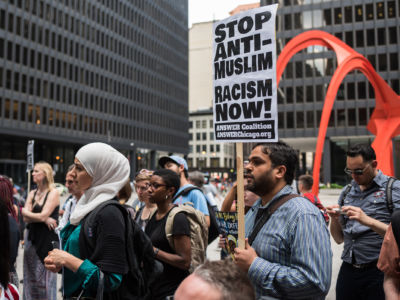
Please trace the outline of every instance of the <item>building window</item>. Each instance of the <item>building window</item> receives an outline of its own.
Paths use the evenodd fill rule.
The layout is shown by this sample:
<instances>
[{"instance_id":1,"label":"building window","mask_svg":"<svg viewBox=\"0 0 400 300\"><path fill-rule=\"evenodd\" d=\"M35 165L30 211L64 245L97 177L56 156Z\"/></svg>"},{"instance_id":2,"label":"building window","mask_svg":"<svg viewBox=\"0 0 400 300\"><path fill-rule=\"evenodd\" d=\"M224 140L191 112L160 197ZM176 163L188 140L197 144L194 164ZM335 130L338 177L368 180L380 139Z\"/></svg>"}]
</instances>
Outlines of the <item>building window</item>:
<instances>
[{"instance_id":1,"label":"building window","mask_svg":"<svg viewBox=\"0 0 400 300\"><path fill-rule=\"evenodd\" d=\"M287 117L286 116L287 128L289 129L293 129L294 127L294 113L292 112L288 112L286 113Z\"/></svg>"},{"instance_id":2,"label":"building window","mask_svg":"<svg viewBox=\"0 0 400 300\"><path fill-rule=\"evenodd\" d=\"M359 122L359 126L366 126L367 124L367 109L365 108L359 108L358 110L359 116L358 120Z\"/></svg>"},{"instance_id":3,"label":"building window","mask_svg":"<svg viewBox=\"0 0 400 300\"><path fill-rule=\"evenodd\" d=\"M387 59L386 54L380 54L378 55L379 65L379 71L387 71Z\"/></svg>"},{"instance_id":4,"label":"building window","mask_svg":"<svg viewBox=\"0 0 400 300\"><path fill-rule=\"evenodd\" d=\"M307 128L314 128L314 112L312 111L307 111L306 115L307 119Z\"/></svg>"},{"instance_id":5,"label":"building window","mask_svg":"<svg viewBox=\"0 0 400 300\"><path fill-rule=\"evenodd\" d=\"M208 121L204 120L202 122L202 128L207 128L207 122Z\"/></svg>"},{"instance_id":6,"label":"building window","mask_svg":"<svg viewBox=\"0 0 400 300\"><path fill-rule=\"evenodd\" d=\"M304 102L304 98L303 93L304 89L303 86L296 86L296 102L298 103L302 103Z\"/></svg>"},{"instance_id":7,"label":"building window","mask_svg":"<svg viewBox=\"0 0 400 300\"><path fill-rule=\"evenodd\" d=\"M352 21L352 6L348 6L344 8L345 15L344 20L345 18L345 23L351 23Z\"/></svg>"},{"instance_id":8,"label":"building window","mask_svg":"<svg viewBox=\"0 0 400 300\"><path fill-rule=\"evenodd\" d=\"M196 139L197 141L201 140L201 134L200 133L196 133Z\"/></svg>"},{"instance_id":9,"label":"building window","mask_svg":"<svg viewBox=\"0 0 400 300\"><path fill-rule=\"evenodd\" d=\"M366 86L365 82L359 82L357 83L358 99L366 99Z\"/></svg>"},{"instance_id":10,"label":"building window","mask_svg":"<svg viewBox=\"0 0 400 300\"><path fill-rule=\"evenodd\" d=\"M373 4L367 4L365 5L366 15L366 20L373 20L374 16L373 8Z\"/></svg>"},{"instance_id":11,"label":"building window","mask_svg":"<svg viewBox=\"0 0 400 300\"><path fill-rule=\"evenodd\" d=\"M340 7L338 7L334 9L334 16L335 24L341 24L342 22L342 8Z\"/></svg>"},{"instance_id":12,"label":"building window","mask_svg":"<svg viewBox=\"0 0 400 300\"><path fill-rule=\"evenodd\" d=\"M324 17L325 25L332 25L332 20L331 9L325 9L324 12Z\"/></svg>"},{"instance_id":13,"label":"building window","mask_svg":"<svg viewBox=\"0 0 400 300\"><path fill-rule=\"evenodd\" d=\"M399 68L398 57L398 53L390 53L390 70L393 71L397 71Z\"/></svg>"},{"instance_id":14,"label":"building window","mask_svg":"<svg viewBox=\"0 0 400 300\"><path fill-rule=\"evenodd\" d=\"M213 141L214 139L214 132L210 132L209 134L210 138L210 141Z\"/></svg>"},{"instance_id":15,"label":"building window","mask_svg":"<svg viewBox=\"0 0 400 300\"><path fill-rule=\"evenodd\" d=\"M355 21L358 22L362 22L363 20L363 9L362 5L356 5L355 8L354 12L355 16Z\"/></svg>"},{"instance_id":16,"label":"building window","mask_svg":"<svg viewBox=\"0 0 400 300\"><path fill-rule=\"evenodd\" d=\"M313 86L306 86L306 101L309 102L313 102L314 99L313 94Z\"/></svg>"},{"instance_id":17,"label":"building window","mask_svg":"<svg viewBox=\"0 0 400 300\"><path fill-rule=\"evenodd\" d=\"M348 126L356 126L356 111L353 107L352 109L348 109Z\"/></svg>"},{"instance_id":18,"label":"building window","mask_svg":"<svg viewBox=\"0 0 400 300\"><path fill-rule=\"evenodd\" d=\"M196 128L200 128L200 120L197 120L196 123Z\"/></svg>"},{"instance_id":19,"label":"building window","mask_svg":"<svg viewBox=\"0 0 400 300\"><path fill-rule=\"evenodd\" d=\"M200 153L200 145L196 145L196 153Z\"/></svg>"},{"instance_id":20,"label":"building window","mask_svg":"<svg viewBox=\"0 0 400 300\"><path fill-rule=\"evenodd\" d=\"M291 87L287 87L286 90L286 103L293 103L293 88Z\"/></svg>"},{"instance_id":21,"label":"building window","mask_svg":"<svg viewBox=\"0 0 400 300\"><path fill-rule=\"evenodd\" d=\"M378 28L377 31L378 45L385 45L386 43L385 38L386 36L386 32L385 28Z\"/></svg>"},{"instance_id":22,"label":"building window","mask_svg":"<svg viewBox=\"0 0 400 300\"><path fill-rule=\"evenodd\" d=\"M343 109L338 109L337 112L337 126L343 127L346 126L345 110Z\"/></svg>"},{"instance_id":23,"label":"building window","mask_svg":"<svg viewBox=\"0 0 400 300\"><path fill-rule=\"evenodd\" d=\"M364 34L363 36L364 31L363 30L360 30L356 31L356 47L364 47Z\"/></svg>"},{"instance_id":24,"label":"building window","mask_svg":"<svg viewBox=\"0 0 400 300\"><path fill-rule=\"evenodd\" d=\"M303 111L300 111L296 112L296 128L304 128L304 113Z\"/></svg>"},{"instance_id":25,"label":"building window","mask_svg":"<svg viewBox=\"0 0 400 300\"><path fill-rule=\"evenodd\" d=\"M388 28L389 32L389 43L392 44L397 44L397 27L390 27Z\"/></svg>"},{"instance_id":26,"label":"building window","mask_svg":"<svg viewBox=\"0 0 400 300\"><path fill-rule=\"evenodd\" d=\"M214 168L219 168L219 158L210 158L210 166Z\"/></svg>"},{"instance_id":27,"label":"building window","mask_svg":"<svg viewBox=\"0 0 400 300\"><path fill-rule=\"evenodd\" d=\"M387 4L387 14L388 18L395 18L396 16L395 5L395 1L388 1Z\"/></svg>"},{"instance_id":28,"label":"building window","mask_svg":"<svg viewBox=\"0 0 400 300\"><path fill-rule=\"evenodd\" d=\"M376 9L377 19L384 19L385 17L385 13L384 2L380 2L376 3Z\"/></svg>"},{"instance_id":29,"label":"building window","mask_svg":"<svg viewBox=\"0 0 400 300\"><path fill-rule=\"evenodd\" d=\"M220 152L220 146L218 143L216 146L216 152Z\"/></svg>"},{"instance_id":30,"label":"building window","mask_svg":"<svg viewBox=\"0 0 400 300\"><path fill-rule=\"evenodd\" d=\"M206 132L203 132L202 135L202 140L207 140Z\"/></svg>"},{"instance_id":31,"label":"building window","mask_svg":"<svg viewBox=\"0 0 400 300\"><path fill-rule=\"evenodd\" d=\"M375 30L373 29L368 29L366 33L367 35L367 46L374 46L375 44Z\"/></svg>"}]
</instances>

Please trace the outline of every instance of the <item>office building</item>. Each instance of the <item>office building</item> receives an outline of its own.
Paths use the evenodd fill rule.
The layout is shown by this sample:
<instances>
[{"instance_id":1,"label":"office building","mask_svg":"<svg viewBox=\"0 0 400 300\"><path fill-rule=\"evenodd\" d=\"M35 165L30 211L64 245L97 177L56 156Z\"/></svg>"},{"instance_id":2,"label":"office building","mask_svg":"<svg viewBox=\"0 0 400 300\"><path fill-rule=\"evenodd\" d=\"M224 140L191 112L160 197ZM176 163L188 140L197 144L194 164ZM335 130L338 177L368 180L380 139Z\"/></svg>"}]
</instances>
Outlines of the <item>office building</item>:
<instances>
[{"instance_id":1,"label":"office building","mask_svg":"<svg viewBox=\"0 0 400 300\"><path fill-rule=\"evenodd\" d=\"M35 160L46 160L55 167L57 180L61 180L68 165L73 162L74 153L84 144L97 141L109 143L128 156L134 172L138 167L153 167L158 156L168 153L188 153L188 36L188 0L160 1L140 0L136 1L118 0L65 0L61 1L41 0L1 0L0 7L0 172L15 177L15 182L25 182L26 147L28 140L35 139Z\"/></svg>"},{"instance_id":2,"label":"office building","mask_svg":"<svg viewBox=\"0 0 400 300\"><path fill-rule=\"evenodd\" d=\"M366 0L360 1L284 0L279 2L277 22L277 50L278 54L292 38L306 31L314 29L323 30L337 37L368 59L383 79L399 94L400 90L400 68L399 63L400 41L400 1L391 1ZM300 151L301 162L300 167L302 172L312 169L312 154L315 148L324 99L331 77L336 69L337 63L334 52L322 46L310 46L292 57L285 70L279 86L278 101L279 136ZM372 142L374 137L366 128L375 106L374 91L367 79L360 71L354 71L346 76L338 92L329 123L325 145L321 177L322 182L332 182L345 183L348 179L343 170L345 166L345 153L349 146L362 142ZM399 141L395 140L395 166L399 166ZM260 5L268 5L277 1L262 0ZM399 168L395 172L400 175Z\"/></svg>"}]
</instances>

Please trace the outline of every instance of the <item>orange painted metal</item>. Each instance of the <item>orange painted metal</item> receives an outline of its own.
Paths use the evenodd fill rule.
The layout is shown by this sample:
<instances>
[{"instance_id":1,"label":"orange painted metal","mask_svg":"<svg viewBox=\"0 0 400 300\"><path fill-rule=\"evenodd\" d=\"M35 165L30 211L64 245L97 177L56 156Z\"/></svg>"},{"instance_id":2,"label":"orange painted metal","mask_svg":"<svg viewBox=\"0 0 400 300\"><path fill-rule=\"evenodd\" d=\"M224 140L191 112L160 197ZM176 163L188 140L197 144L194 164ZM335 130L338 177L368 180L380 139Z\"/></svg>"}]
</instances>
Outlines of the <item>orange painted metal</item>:
<instances>
[{"instance_id":1,"label":"orange painted metal","mask_svg":"<svg viewBox=\"0 0 400 300\"><path fill-rule=\"evenodd\" d=\"M359 70L365 75L374 88L376 101L375 108L370 118L367 128L376 137L372 145L377 155L378 167L384 174L393 176L394 172L392 144L392 138L400 134L400 98L382 78L375 70L369 61L363 56L334 36L326 32L317 30L311 30L303 33L293 38L285 47L279 56L277 63L277 86L287 64L293 55L305 48L315 45L327 47L335 52L337 59L338 65L331 79L325 98L320 124L316 148L313 173L314 184L312 190L314 194L318 194L319 190L320 169L324 144L330 116L337 93L338 89L344 78L350 72L354 70Z\"/></svg>"}]
</instances>

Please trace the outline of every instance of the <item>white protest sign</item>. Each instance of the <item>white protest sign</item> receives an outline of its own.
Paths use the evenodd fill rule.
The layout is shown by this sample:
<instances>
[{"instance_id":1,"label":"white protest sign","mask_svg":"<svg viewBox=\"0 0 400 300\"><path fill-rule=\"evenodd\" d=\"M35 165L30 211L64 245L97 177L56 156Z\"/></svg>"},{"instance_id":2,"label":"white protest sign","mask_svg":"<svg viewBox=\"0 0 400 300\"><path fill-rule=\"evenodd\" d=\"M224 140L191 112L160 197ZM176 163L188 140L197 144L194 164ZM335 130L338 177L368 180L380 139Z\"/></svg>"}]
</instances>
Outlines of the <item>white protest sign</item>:
<instances>
[{"instance_id":1,"label":"white protest sign","mask_svg":"<svg viewBox=\"0 0 400 300\"><path fill-rule=\"evenodd\" d=\"M277 114L276 57L275 24L277 4L246 11L215 23L213 29L214 99L213 103L215 140L222 142L250 142L254 140L274 142L278 140Z\"/></svg>"},{"instance_id":2,"label":"white protest sign","mask_svg":"<svg viewBox=\"0 0 400 300\"><path fill-rule=\"evenodd\" d=\"M32 171L34 167L34 140L30 140L29 142L28 140L27 153L27 172Z\"/></svg>"}]
</instances>

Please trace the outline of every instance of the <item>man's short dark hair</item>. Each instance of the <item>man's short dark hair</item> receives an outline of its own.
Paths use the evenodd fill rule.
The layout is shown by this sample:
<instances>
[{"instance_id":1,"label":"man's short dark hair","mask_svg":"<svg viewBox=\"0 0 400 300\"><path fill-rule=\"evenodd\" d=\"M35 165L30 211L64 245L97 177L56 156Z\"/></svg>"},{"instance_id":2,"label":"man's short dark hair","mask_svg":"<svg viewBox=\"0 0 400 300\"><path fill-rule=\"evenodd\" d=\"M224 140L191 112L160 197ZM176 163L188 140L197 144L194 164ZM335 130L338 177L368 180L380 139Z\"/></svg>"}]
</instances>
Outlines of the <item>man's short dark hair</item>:
<instances>
[{"instance_id":1,"label":"man's short dark hair","mask_svg":"<svg viewBox=\"0 0 400 300\"><path fill-rule=\"evenodd\" d=\"M215 261L207 261L202 265L195 269L194 275L216 288L221 292L221 300L251 300L255 299L255 294L254 289L246 273L244 273L230 258L225 260Z\"/></svg>"},{"instance_id":2,"label":"man's short dark hair","mask_svg":"<svg viewBox=\"0 0 400 300\"><path fill-rule=\"evenodd\" d=\"M352 146L346 153L348 157L355 157L361 155L363 159L363 161L369 162L370 161L376 160L376 155L374 150L370 145L366 144L358 144L353 146Z\"/></svg>"},{"instance_id":3,"label":"man's short dark hair","mask_svg":"<svg viewBox=\"0 0 400 300\"><path fill-rule=\"evenodd\" d=\"M272 167L276 167L283 164L286 168L286 172L284 178L287 184L291 185L294 178L295 172L298 162L298 156L295 150L284 142L283 141L279 141L275 143L261 143L254 145L253 149L259 146L263 147L262 148L262 152L268 155L272 163Z\"/></svg>"},{"instance_id":4,"label":"man's short dark hair","mask_svg":"<svg viewBox=\"0 0 400 300\"><path fill-rule=\"evenodd\" d=\"M312 188L313 184L313 177L310 175L301 175L298 180L303 185L306 190L310 190Z\"/></svg>"}]
</instances>

